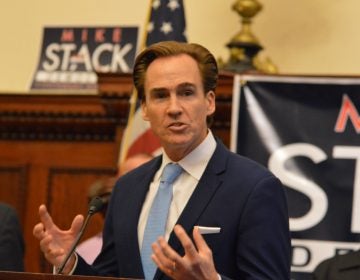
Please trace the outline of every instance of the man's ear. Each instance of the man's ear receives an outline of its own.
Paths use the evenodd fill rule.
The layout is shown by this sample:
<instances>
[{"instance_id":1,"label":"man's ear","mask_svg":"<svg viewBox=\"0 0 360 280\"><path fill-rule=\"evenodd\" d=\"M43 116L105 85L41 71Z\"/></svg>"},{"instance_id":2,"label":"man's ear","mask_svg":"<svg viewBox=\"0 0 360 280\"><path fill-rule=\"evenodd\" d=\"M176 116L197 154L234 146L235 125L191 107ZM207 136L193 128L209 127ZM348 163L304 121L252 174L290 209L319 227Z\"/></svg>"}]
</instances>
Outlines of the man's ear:
<instances>
[{"instance_id":1,"label":"man's ear","mask_svg":"<svg viewBox=\"0 0 360 280\"><path fill-rule=\"evenodd\" d=\"M141 112L143 120L148 121L149 119L147 113L147 108L146 103L147 102L143 101L141 103Z\"/></svg>"},{"instance_id":2,"label":"man's ear","mask_svg":"<svg viewBox=\"0 0 360 280\"><path fill-rule=\"evenodd\" d=\"M215 111L216 107L215 95L214 91L210 91L206 93L206 98L208 103L207 106L208 115L212 115Z\"/></svg>"}]
</instances>

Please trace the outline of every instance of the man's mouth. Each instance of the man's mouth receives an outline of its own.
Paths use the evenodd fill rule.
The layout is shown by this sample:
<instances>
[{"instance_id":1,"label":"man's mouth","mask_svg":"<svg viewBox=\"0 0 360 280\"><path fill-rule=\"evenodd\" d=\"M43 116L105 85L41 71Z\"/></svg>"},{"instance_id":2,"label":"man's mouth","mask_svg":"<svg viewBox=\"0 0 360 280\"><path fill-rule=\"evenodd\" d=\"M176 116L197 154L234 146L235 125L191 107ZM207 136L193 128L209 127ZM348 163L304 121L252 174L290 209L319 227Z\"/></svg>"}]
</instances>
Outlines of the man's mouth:
<instances>
[{"instance_id":1,"label":"man's mouth","mask_svg":"<svg viewBox=\"0 0 360 280\"><path fill-rule=\"evenodd\" d=\"M179 131L183 130L186 126L186 124L179 122L175 122L177 123L171 123L168 127L170 130L175 131Z\"/></svg>"}]
</instances>

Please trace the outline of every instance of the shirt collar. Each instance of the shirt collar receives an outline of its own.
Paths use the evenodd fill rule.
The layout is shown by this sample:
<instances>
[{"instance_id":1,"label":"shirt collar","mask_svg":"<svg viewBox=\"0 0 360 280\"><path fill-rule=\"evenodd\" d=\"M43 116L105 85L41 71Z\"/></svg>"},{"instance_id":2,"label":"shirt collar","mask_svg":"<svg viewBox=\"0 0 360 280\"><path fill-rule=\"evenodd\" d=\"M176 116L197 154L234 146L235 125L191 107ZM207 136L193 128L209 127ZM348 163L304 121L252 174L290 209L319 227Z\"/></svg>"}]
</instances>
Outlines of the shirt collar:
<instances>
[{"instance_id":1,"label":"shirt collar","mask_svg":"<svg viewBox=\"0 0 360 280\"><path fill-rule=\"evenodd\" d=\"M192 151L182 159L178 163L186 172L199 181L209 161L215 150L216 146L216 142L211 130L208 130L208 133L205 139ZM162 173L163 169L167 164L172 162L170 158L166 154L163 150L163 158L161 166L155 176L155 180L159 179L159 178Z\"/></svg>"}]
</instances>

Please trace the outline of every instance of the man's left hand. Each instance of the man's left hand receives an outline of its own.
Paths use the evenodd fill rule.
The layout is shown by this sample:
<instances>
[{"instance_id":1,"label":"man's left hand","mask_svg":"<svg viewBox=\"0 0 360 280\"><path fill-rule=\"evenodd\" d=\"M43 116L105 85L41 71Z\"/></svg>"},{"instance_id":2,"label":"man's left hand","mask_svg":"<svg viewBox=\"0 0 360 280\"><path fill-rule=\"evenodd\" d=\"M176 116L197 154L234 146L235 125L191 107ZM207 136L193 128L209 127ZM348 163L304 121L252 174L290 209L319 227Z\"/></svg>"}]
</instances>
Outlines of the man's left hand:
<instances>
[{"instance_id":1,"label":"man's left hand","mask_svg":"<svg viewBox=\"0 0 360 280\"><path fill-rule=\"evenodd\" d=\"M174 279L195 280L218 280L219 278L215 268L211 249L208 246L199 231L198 227L194 227L193 234L194 244L183 228L179 225L174 226L174 232L180 241L185 251L185 255L181 256L169 246L163 237L160 237L156 242L152 244L153 253L152 258L158 267L168 276Z\"/></svg>"}]
</instances>

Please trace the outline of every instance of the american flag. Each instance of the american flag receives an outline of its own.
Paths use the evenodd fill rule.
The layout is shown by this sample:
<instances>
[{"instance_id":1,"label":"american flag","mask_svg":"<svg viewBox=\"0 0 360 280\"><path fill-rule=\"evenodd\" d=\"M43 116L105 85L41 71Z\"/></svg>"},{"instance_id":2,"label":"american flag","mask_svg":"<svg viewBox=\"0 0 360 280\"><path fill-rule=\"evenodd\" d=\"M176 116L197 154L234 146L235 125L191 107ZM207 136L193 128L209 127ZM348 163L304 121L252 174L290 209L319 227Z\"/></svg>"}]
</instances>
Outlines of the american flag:
<instances>
[{"instance_id":1,"label":"american flag","mask_svg":"<svg viewBox=\"0 0 360 280\"><path fill-rule=\"evenodd\" d=\"M182 0L153 0L151 6L151 12L149 21L147 25L147 29L146 46L162 41L172 40L182 42L187 42L185 33L186 29L184 8Z\"/></svg>"},{"instance_id":2,"label":"american flag","mask_svg":"<svg viewBox=\"0 0 360 280\"><path fill-rule=\"evenodd\" d=\"M152 0L150 6L150 15L146 24L145 37L146 46L162 41L173 40L173 41L186 42L186 26L183 0ZM155 155L159 153L161 147L159 141L150 128L149 123L144 121L141 116L141 112L136 92L134 93L131 99L129 118L128 123L123 136L120 154L119 164L127 158L139 153L145 153Z\"/></svg>"}]
</instances>

